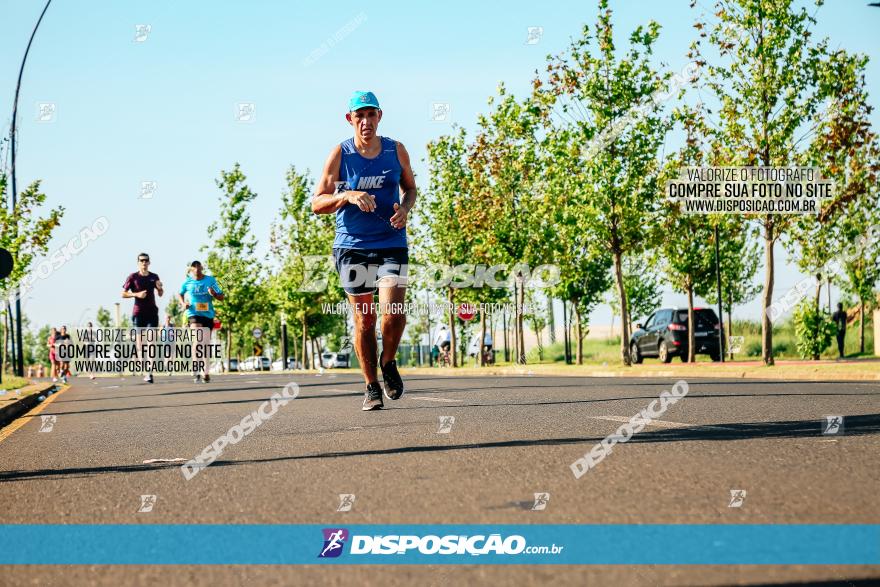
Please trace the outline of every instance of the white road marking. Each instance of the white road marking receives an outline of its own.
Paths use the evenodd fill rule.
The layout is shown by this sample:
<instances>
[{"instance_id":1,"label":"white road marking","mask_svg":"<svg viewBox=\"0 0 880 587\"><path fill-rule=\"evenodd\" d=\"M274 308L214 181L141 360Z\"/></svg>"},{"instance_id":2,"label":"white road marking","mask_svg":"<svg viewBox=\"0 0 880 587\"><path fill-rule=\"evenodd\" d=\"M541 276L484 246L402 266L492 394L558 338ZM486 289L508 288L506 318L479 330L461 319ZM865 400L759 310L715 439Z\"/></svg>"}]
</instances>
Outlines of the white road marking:
<instances>
[{"instance_id":1,"label":"white road marking","mask_svg":"<svg viewBox=\"0 0 880 587\"><path fill-rule=\"evenodd\" d=\"M157 458L155 459L148 459L143 461L143 464L166 463L175 462L184 462L187 460L183 458Z\"/></svg>"},{"instance_id":2,"label":"white road marking","mask_svg":"<svg viewBox=\"0 0 880 587\"><path fill-rule=\"evenodd\" d=\"M420 396L407 395L408 399L413 399L427 401L450 402L461 402L462 400L455 399L439 398L428 397Z\"/></svg>"}]
</instances>

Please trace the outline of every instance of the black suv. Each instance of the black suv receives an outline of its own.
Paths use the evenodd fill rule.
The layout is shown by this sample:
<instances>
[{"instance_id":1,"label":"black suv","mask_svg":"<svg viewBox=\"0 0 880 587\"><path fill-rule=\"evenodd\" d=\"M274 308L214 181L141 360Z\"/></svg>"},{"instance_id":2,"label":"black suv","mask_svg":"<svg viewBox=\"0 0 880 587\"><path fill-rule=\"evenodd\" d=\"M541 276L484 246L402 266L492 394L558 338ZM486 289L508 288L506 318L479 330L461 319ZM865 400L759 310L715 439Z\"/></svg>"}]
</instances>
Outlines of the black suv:
<instances>
[{"instance_id":1,"label":"black suv","mask_svg":"<svg viewBox=\"0 0 880 587\"><path fill-rule=\"evenodd\" d=\"M688 360L688 310L676 308L657 309L643 324L638 323L630 339L630 352L633 363L641 363L644 357L657 357L664 363L668 363L674 355L678 355L683 362ZM722 327L715 312L709 308L695 308L695 354L709 354L713 361L720 361L719 331Z\"/></svg>"}]
</instances>

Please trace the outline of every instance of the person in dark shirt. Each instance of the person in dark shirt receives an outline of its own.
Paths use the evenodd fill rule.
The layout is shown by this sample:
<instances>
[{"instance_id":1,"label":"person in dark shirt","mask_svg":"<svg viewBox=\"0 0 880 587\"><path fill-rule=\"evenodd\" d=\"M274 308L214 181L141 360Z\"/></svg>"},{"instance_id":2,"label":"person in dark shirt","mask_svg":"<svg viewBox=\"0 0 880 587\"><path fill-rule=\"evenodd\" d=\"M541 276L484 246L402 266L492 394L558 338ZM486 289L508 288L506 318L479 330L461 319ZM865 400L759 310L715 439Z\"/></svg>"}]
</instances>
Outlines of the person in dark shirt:
<instances>
[{"instance_id":1,"label":"person in dark shirt","mask_svg":"<svg viewBox=\"0 0 880 587\"><path fill-rule=\"evenodd\" d=\"M838 307L837 311L832 314L832 319L837 327L836 337L839 354L839 358L844 358L844 346L847 318L847 313L844 311L842 303L838 303L837 306Z\"/></svg>"},{"instance_id":2,"label":"person in dark shirt","mask_svg":"<svg viewBox=\"0 0 880 587\"><path fill-rule=\"evenodd\" d=\"M126 278L122 288L122 298L134 298L134 306L132 314L132 323L137 328L158 328L159 314L155 294L162 296L164 292L162 283L158 275L149 271L150 261L149 255L141 252L138 256L138 271L131 274ZM144 378L144 382L153 383L152 373L147 373Z\"/></svg>"},{"instance_id":3,"label":"person in dark shirt","mask_svg":"<svg viewBox=\"0 0 880 587\"><path fill-rule=\"evenodd\" d=\"M72 351L69 347L71 346L71 338L67 331L66 326L62 326L59 332L55 338L56 352L56 357L59 354L57 348L63 345L68 347L62 355L60 356L69 357ZM70 373L70 364L69 360L60 360L60 371L59 375L62 383L67 384Z\"/></svg>"}]
</instances>

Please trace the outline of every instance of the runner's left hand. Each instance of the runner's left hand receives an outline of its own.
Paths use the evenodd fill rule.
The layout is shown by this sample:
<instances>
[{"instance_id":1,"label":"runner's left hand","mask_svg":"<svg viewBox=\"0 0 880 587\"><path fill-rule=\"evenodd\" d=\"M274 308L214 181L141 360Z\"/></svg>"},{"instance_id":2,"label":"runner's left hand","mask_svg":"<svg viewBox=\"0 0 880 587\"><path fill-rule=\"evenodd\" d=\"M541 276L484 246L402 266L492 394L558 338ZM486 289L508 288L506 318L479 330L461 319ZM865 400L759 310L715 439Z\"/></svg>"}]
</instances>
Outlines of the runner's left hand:
<instances>
[{"instance_id":1,"label":"runner's left hand","mask_svg":"<svg viewBox=\"0 0 880 587\"><path fill-rule=\"evenodd\" d=\"M408 214L407 210L399 205L397 202L393 205L395 212L389 220L392 226L397 229L403 229L406 225Z\"/></svg>"}]
</instances>

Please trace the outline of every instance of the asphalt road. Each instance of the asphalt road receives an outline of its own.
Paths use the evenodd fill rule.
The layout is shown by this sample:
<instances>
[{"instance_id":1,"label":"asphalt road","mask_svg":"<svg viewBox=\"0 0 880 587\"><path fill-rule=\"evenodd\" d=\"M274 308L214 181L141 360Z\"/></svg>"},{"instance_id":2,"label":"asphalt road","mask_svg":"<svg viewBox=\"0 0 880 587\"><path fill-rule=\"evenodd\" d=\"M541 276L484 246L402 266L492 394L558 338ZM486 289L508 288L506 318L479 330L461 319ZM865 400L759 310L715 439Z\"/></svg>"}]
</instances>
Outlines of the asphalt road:
<instances>
[{"instance_id":1,"label":"asphalt road","mask_svg":"<svg viewBox=\"0 0 880 587\"><path fill-rule=\"evenodd\" d=\"M126 524L159 523L305 524L730 523L879 523L880 384L865 382L801 382L705 379L689 381L689 394L581 479L575 479L568 465L670 387L674 380L631 378L405 376L408 392L380 412L361 412L362 384L356 374L329 371L321 375L225 375L206 385L179 377L159 377L152 386L136 378L78 379L39 414L55 417L51 432L39 432L44 419L37 416L0 442L0 519L3 523ZM262 584L396 585L512 584L727 585L880 578L880 567L684 566L645 566L215 567L44 566L0 568L0 584L166 584L233 585L247 580ZM156 459L190 459L291 380L300 386L300 395L188 482L182 476L179 462L144 463ZM836 414L845 416L844 435L821 435L821 419ZM551 494L545 511L531 511L536 491ZM340 494L356 495L352 511L338 512ZM139 512L142 495L157 496L152 512ZM729 507L733 489L746 490L741 507ZM441 417L454 417L450 432L439 433Z\"/></svg>"}]
</instances>

